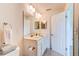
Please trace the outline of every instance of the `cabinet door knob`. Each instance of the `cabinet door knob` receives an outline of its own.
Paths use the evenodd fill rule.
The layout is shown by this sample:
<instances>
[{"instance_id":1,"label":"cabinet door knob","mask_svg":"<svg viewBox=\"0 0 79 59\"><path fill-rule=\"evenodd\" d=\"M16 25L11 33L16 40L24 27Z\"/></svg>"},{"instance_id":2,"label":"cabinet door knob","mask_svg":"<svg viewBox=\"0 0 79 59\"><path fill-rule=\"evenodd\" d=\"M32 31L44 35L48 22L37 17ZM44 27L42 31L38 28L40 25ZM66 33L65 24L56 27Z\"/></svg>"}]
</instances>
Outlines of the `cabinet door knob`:
<instances>
[{"instance_id":1,"label":"cabinet door knob","mask_svg":"<svg viewBox=\"0 0 79 59\"><path fill-rule=\"evenodd\" d=\"M33 47L32 50L35 50L35 47Z\"/></svg>"}]
</instances>

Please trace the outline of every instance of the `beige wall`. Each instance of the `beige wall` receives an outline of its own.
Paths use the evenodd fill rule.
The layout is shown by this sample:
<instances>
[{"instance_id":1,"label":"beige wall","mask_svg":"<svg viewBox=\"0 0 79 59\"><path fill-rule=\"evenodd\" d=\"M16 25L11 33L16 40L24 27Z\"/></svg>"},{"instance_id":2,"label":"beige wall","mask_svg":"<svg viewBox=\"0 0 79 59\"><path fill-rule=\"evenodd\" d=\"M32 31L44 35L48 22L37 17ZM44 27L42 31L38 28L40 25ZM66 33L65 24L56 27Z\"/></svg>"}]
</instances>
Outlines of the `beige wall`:
<instances>
[{"instance_id":1,"label":"beige wall","mask_svg":"<svg viewBox=\"0 0 79 59\"><path fill-rule=\"evenodd\" d=\"M0 30L3 30L3 24L1 23L6 22L9 24L11 24L12 28L12 42L10 43L17 45L18 45L18 42L21 41L21 40L23 36L23 17L22 8L22 4L10 4L12 3L8 4L4 3L6 4L0 4Z\"/></svg>"}]
</instances>

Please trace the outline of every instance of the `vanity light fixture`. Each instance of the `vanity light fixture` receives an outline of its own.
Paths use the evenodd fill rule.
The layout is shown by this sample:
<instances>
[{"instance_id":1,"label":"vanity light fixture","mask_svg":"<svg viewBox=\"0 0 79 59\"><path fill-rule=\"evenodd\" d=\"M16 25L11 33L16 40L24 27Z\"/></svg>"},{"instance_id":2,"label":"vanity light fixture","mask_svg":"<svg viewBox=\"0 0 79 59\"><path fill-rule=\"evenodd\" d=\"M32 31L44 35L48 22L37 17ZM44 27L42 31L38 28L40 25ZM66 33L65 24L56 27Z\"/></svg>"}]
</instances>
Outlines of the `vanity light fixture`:
<instances>
[{"instance_id":1,"label":"vanity light fixture","mask_svg":"<svg viewBox=\"0 0 79 59\"><path fill-rule=\"evenodd\" d=\"M27 10L30 12L35 13L35 8L31 5L27 5Z\"/></svg>"},{"instance_id":2,"label":"vanity light fixture","mask_svg":"<svg viewBox=\"0 0 79 59\"><path fill-rule=\"evenodd\" d=\"M42 16L39 12L38 15L39 18L42 17Z\"/></svg>"},{"instance_id":3,"label":"vanity light fixture","mask_svg":"<svg viewBox=\"0 0 79 59\"><path fill-rule=\"evenodd\" d=\"M42 21L45 25L46 21L46 20L42 20Z\"/></svg>"},{"instance_id":4,"label":"vanity light fixture","mask_svg":"<svg viewBox=\"0 0 79 59\"><path fill-rule=\"evenodd\" d=\"M33 8L32 10L35 14L35 10L36 11L34 7Z\"/></svg>"},{"instance_id":5,"label":"vanity light fixture","mask_svg":"<svg viewBox=\"0 0 79 59\"><path fill-rule=\"evenodd\" d=\"M41 18L43 16L41 14L36 12L35 15L36 18Z\"/></svg>"},{"instance_id":6,"label":"vanity light fixture","mask_svg":"<svg viewBox=\"0 0 79 59\"><path fill-rule=\"evenodd\" d=\"M35 12L35 8L31 5L29 7L33 13Z\"/></svg>"}]
</instances>

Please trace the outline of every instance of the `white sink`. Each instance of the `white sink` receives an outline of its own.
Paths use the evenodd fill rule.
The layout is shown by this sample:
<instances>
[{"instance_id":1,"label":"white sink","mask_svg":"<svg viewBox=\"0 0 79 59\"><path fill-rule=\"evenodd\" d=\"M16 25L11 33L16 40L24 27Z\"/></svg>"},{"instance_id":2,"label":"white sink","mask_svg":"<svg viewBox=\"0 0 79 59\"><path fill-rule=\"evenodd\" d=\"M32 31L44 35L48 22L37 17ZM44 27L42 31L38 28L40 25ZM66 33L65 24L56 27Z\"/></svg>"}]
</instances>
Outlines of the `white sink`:
<instances>
[{"instance_id":1,"label":"white sink","mask_svg":"<svg viewBox=\"0 0 79 59\"><path fill-rule=\"evenodd\" d=\"M38 36L32 36L34 37L29 36L25 36L24 39L36 40L38 40L42 37Z\"/></svg>"}]
</instances>

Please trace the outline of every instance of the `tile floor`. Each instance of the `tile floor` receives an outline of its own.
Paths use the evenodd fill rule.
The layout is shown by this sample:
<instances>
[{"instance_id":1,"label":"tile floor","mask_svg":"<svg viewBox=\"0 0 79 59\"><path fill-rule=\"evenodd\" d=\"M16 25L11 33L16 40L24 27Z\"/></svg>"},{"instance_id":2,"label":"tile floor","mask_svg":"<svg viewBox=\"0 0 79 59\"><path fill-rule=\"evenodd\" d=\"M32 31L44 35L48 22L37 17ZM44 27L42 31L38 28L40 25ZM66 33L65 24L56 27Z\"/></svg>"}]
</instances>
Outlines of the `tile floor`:
<instances>
[{"instance_id":1,"label":"tile floor","mask_svg":"<svg viewBox=\"0 0 79 59\"><path fill-rule=\"evenodd\" d=\"M43 56L64 56L60 54L55 51L49 50L51 49L46 49L46 50Z\"/></svg>"}]
</instances>

